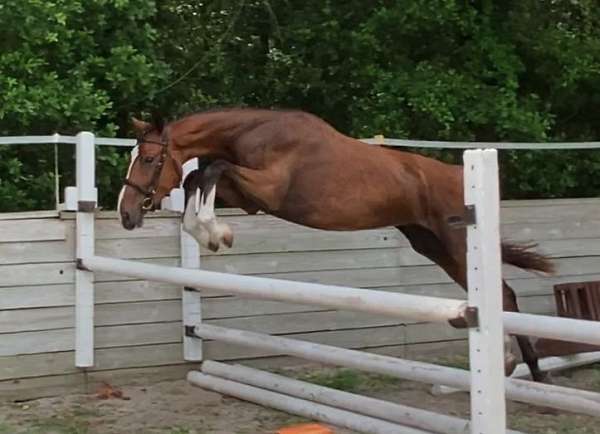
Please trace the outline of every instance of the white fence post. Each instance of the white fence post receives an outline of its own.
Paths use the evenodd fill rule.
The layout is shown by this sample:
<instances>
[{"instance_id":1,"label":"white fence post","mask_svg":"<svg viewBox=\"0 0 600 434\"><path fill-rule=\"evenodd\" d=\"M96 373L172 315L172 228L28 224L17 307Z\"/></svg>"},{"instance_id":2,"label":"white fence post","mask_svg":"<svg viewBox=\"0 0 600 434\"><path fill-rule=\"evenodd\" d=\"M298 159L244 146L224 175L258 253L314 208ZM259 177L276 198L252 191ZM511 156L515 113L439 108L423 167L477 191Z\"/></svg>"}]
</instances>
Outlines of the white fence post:
<instances>
[{"instance_id":1,"label":"white fence post","mask_svg":"<svg viewBox=\"0 0 600 434\"><path fill-rule=\"evenodd\" d=\"M469 305L478 308L479 325L470 329L469 334L471 385L471 434L500 434L506 432L506 416L504 367L503 322L499 212L499 194L497 150L474 150L464 152L464 190L466 209L475 209L475 223L467 226L468 295Z\"/></svg>"},{"instance_id":2,"label":"white fence post","mask_svg":"<svg viewBox=\"0 0 600 434\"><path fill-rule=\"evenodd\" d=\"M80 132L76 138L76 174L77 196L76 233L76 245L77 265L75 286L76 296L75 319L75 350L76 366L82 368L94 366L94 273L81 266L81 260L94 255L95 234L94 229L94 214L97 202L97 191L95 187L95 138L93 134L88 132Z\"/></svg>"},{"instance_id":3,"label":"white fence post","mask_svg":"<svg viewBox=\"0 0 600 434\"><path fill-rule=\"evenodd\" d=\"M193 336L191 332L195 326L200 325L202 320L201 303L201 295L193 289L184 286L182 296L182 317L184 329L183 344L184 360L189 361L202 361L202 339ZM183 230L183 223L180 227L181 259L181 266L185 268L200 268L200 247L194 238L189 234ZM184 164L182 182L189 173L198 168L198 163L197 159L192 159ZM177 211L184 212L186 207L185 198L176 201L172 201L172 205L177 204ZM180 192L180 195L185 196L184 192Z\"/></svg>"}]
</instances>

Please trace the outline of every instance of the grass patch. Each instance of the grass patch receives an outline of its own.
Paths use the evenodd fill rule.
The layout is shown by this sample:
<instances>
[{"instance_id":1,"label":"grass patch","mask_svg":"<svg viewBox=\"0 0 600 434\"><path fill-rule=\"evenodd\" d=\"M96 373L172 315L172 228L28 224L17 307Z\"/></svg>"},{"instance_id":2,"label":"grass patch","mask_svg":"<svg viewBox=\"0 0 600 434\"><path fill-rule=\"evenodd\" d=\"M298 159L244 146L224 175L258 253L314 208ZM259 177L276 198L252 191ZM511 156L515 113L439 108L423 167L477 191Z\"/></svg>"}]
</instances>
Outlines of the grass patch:
<instances>
[{"instance_id":1,"label":"grass patch","mask_svg":"<svg viewBox=\"0 0 600 434\"><path fill-rule=\"evenodd\" d=\"M342 368L331 371L318 371L305 374L299 377L300 380L309 382L318 385L344 391L353 392L361 390L369 390L384 389L401 383L405 380L390 376L375 374L370 374L355 370Z\"/></svg>"},{"instance_id":2,"label":"grass patch","mask_svg":"<svg viewBox=\"0 0 600 434\"><path fill-rule=\"evenodd\" d=\"M171 428L168 432L168 434L191 434L192 432L190 429L177 427L175 428ZM193 433L198 434L199 434L197 430Z\"/></svg>"},{"instance_id":3,"label":"grass patch","mask_svg":"<svg viewBox=\"0 0 600 434\"><path fill-rule=\"evenodd\" d=\"M0 423L0 434L11 434L15 432L15 428L3 423Z\"/></svg>"},{"instance_id":4,"label":"grass patch","mask_svg":"<svg viewBox=\"0 0 600 434\"><path fill-rule=\"evenodd\" d=\"M341 369L331 372L316 372L303 375L300 379L314 384L345 391L352 391L357 389L363 381L363 375L357 371L348 369Z\"/></svg>"},{"instance_id":5,"label":"grass patch","mask_svg":"<svg viewBox=\"0 0 600 434\"><path fill-rule=\"evenodd\" d=\"M89 430L89 424L87 421L81 420L75 417L53 417L51 418L35 421L31 423L31 428L27 429L23 434L46 434L50 433L55 434L87 434Z\"/></svg>"},{"instance_id":6,"label":"grass patch","mask_svg":"<svg viewBox=\"0 0 600 434\"><path fill-rule=\"evenodd\" d=\"M546 434L597 434L600 432L595 423L591 424L588 417L579 415L563 414L552 415L530 414L519 413L510 415L509 420L510 427L525 432L538 432Z\"/></svg>"},{"instance_id":7,"label":"grass patch","mask_svg":"<svg viewBox=\"0 0 600 434\"><path fill-rule=\"evenodd\" d=\"M435 364L437 364L449 367L467 370L469 370L469 359L467 355L449 355L451 356L446 356L436 359Z\"/></svg>"}]
</instances>

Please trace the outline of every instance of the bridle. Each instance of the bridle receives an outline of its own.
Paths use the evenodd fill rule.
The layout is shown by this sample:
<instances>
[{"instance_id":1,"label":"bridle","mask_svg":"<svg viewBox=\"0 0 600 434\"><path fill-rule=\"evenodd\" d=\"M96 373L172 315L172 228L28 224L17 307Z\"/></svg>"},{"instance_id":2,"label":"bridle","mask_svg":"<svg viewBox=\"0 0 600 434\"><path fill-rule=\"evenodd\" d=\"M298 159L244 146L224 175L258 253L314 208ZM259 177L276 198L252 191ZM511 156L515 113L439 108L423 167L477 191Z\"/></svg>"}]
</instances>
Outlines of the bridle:
<instances>
[{"instance_id":1,"label":"bridle","mask_svg":"<svg viewBox=\"0 0 600 434\"><path fill-rule=\"evenodd\" d=\"M163 169L166 161L169 158L174 161L176 169L180 178L182 177L183 170L180 163L171 155L168 145L168 140L163 132L161 136L161 141L151 140L144 138L151 130L148 130L141 135L137 140L136 146L141 146L141 144L146 143L158 145L162 147L158 163L154 170L150 183L147 187L140 186L132 181L127 177L123 180L124 184L133 188L144 196L142 204L142 210L145 212L152 210L154 206L154 198ZM136 160L141 157L141 153L137 153ZM135 160L130 164L135 165Z\"/></svg>"}]
</instances>

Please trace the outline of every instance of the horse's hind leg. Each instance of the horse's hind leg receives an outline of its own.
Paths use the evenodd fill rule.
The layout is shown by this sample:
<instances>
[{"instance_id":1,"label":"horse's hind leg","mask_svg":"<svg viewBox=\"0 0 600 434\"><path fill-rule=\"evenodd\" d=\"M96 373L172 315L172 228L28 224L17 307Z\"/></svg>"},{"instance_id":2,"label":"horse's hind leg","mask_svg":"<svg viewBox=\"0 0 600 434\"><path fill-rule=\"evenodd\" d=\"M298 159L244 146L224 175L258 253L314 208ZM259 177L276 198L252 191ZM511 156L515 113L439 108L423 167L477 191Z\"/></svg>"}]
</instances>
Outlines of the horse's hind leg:
<instances>
[{"instance_id":1,"label":"horse's hind leg","mask_svg":"<svg viewBox=\"0 0 600 434\"><path fill-rule=\"evenodd\" d=\"M466 290L467 286L466 245L464 239L461 243L461 235L458 231L451 235L453 239L451 243L443 243L434 232L422 226L416 225L398 226L397 227L406 237L415 251L428 258L439 266L459 285ZM510 346L510 338L507 334L505 337L505 371L506 375L510 375L514 370L516 366L516 357L512 354ZM450 323L453 327L462 328L467 327L467 324L462 320L451 320ZM448 244L454 247L451 249L447 249Z\"/></svg>"},{"instance_id":2,"label":"horse's hind leg","mask_svg":"<svg viewBox=\"0 0 600 434\"><path fill-rule=\"evenodd\" d=\"M523 360L529 368L534 381L543 382L549 381L549 377L547 373L542 372L539 367L539 359L537 354L531 343L531 341L529 337L521 335L516 335L517 342L519 346ZM503 291L504 311L519 312L516 295L513 289L503 280Z\"/></svg>"}]
</instances>

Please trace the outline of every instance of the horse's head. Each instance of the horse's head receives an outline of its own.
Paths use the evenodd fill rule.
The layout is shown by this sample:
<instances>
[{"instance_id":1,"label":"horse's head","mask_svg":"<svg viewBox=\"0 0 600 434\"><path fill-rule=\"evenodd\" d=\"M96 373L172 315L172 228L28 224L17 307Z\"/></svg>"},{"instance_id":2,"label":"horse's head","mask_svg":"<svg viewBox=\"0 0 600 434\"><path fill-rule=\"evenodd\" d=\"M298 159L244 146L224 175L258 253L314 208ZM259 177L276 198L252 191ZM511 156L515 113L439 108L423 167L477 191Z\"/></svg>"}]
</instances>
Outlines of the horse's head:
<instances>
[{"instance_id":1,"label":"horse's head","mask_svg":"<svg viewBox=\"0 0 600 434\"><path fill-rule=\"evenodd\" d=\"M144 214L159 207L161 199L180 183L182 175L182 164L173 150L169 135L169 128L164 126L163 121L156 121L151 124L133 118L133 125L137 135L137 143L131 154L130 165L121 191L119 196L118 211L123 227L129 230L142 226Z\"/></svg>"}]
</instances>

